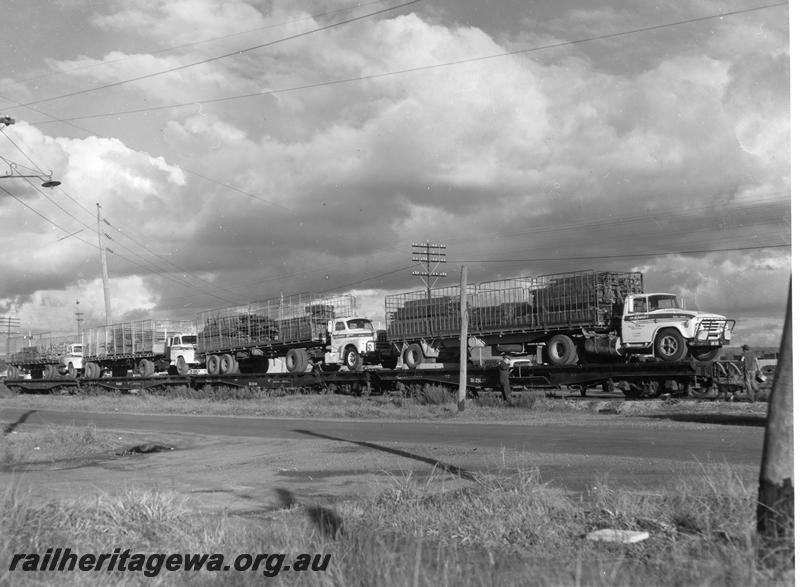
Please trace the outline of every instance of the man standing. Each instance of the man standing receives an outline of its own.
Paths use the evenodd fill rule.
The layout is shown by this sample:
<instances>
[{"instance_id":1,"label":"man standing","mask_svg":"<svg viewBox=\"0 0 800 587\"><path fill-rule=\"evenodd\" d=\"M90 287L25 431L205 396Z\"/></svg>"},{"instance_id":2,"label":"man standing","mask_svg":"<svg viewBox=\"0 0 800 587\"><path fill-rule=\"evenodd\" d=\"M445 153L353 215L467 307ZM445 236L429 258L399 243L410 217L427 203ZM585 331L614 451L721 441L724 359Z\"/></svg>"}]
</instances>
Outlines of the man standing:
<instances>
[{"instance_id":1,"label":"man standing","mask_svg":"<svg viewBox=\"0 0 800 587\"><path fill-rule=\"evenodd\" d=\"M743 369L745 390L748 401L754 401L756 392L758 387L756 376L759 370L759 365L755 350L750 349L749 345L746 344L742 346L743 353L741 359Z\"/></svg>"},{"instance_id":2,"label":"man standing","mask_svg":"<svg viewBox=\"0 0 800 587\"><path fill-rule=\"evenodd\" d=\"M511 362L506 353L502 353L502 357L498 366L499 380L504 402L508 406L510 403L510 398L511 394L510 385L509 374Z\"/></svg>"}]
</instances>

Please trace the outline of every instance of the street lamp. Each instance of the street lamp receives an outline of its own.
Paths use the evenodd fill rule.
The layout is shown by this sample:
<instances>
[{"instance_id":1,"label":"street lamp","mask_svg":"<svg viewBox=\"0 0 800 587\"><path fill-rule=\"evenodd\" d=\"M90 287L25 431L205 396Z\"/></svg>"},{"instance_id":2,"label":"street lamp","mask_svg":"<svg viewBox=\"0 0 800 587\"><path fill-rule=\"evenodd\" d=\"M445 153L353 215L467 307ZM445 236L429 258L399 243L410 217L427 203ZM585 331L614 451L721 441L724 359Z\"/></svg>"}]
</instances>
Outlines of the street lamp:
<instances>
[{"instance_id":1,"label":"street lamp","mask_svg":"<svg viewBox=\"0 0 800 587\"><path fill-rule=\"evenodd\" d=\"M2 159L8 164L9 168L8 173L0 175L0 179L13 178L38 178L43 181L42 187L49 188L55 187L61 184L61 182L52 178L52 172L46 175L36 173L28 174L19 173L17 164L2 157L0 157Z\"/></svg>"},{"instance_id":2,"label":"street lamp","mask_svg":"<svg viewBox=\"0 0 800 587\"><path fill-rule=\"evenodd\" d=\"M17 164L2 157L0 157L4 161L9 165L9 173L4 175L0 175L0 179L11 178L38 178L43 180L42 187L51 188L55 187L61 184L60 181L52 179L52 170L48 175L38 174L20 174L17 170ZM15 119L9 116L0 116L0 125L7 126L15 124Z\"/></svg>"}]
</instances>

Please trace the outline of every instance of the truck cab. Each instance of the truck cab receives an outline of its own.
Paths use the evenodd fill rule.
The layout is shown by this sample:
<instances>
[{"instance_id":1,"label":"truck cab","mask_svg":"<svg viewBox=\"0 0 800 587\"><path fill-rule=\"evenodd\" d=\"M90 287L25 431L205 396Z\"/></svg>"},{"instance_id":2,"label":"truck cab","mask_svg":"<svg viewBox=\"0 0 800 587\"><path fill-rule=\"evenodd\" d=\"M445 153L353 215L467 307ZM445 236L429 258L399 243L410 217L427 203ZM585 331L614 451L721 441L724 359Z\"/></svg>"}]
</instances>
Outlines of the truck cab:
<instances>
[{"instance_id":1,"label":"truck cab","mask_svg":"<svg viewBox=\"0 0 800 587\"><path fill-rule=\"evenodd\" d=\"M730 343L734 322L721 315L684 309L675 295L666 293L631 294L625 298L621 320L621 348L629 352L639 350L652 350L653 354L662 361L673 362L684 360L688 354L699 360L713 360L719 353L722 346Z\"/></svg>"},{"instance_id":2,"label":"truck cab","mask_svg":"<svg viewBox=\"0 0 800 587\"><path fill-rule=\"evenodd\" d=\"M81 343L67 344L66 353L59 358L59 371L72 377L74 377L83 371L83 344Z\"/></svg>"},{"instance_id":3,"label":"truck cab","mask_svg":"<svg viewBox=\"0 0 800 587\"><path fill-rule=\"evenodd\" d=\"M328 329L329 343L325 353L324 360L325 364L337 364L346 366L349 370L354 371L360 368L366 358L371 363L376 349L376 334L371 320L363 317L352 316L338 318L328 321Z\"/></svg>"},{"instance_id":4,"label":"truck cab","mask_svg":"<svg viewBox=\"0 0 800 587\"><path fill-rule=\"evenodd\" d=\"M169 366L175 366L179 374L183 375L187 374L189 369L199 365L196 355L197 343L197 334L178 334L169 337L167 341L169 362Z\"/></svg>"}]
</instances>

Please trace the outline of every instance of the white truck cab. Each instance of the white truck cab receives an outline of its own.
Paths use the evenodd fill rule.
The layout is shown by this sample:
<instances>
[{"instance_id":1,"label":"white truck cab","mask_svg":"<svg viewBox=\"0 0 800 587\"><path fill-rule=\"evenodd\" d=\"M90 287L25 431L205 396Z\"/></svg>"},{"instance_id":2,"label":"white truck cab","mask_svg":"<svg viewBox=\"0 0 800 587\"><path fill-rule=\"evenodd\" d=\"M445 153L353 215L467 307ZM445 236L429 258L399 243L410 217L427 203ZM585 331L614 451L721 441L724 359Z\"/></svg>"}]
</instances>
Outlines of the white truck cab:
<instances>
[{"instance_id":1,"label":"white truck cab","mask_svg":"<svg viewBox=\"0 0 800 587\"><path fill-rule=\"evenodd\" d=\"M66 353L63 356L59 357L59 371L72 377L74 377L83 370L83 344L79 343L67 345Z\"/></svg>"},{"instance_id":2,"label":"white truck cab","mask_svg":"<svg viewBox=\"0 0 800 587\"><path fill-rule=\"evenodd\" d=\"M722 346L730 343L734 322L721 315L689 310L684 309L674 294L664 293L632 294L626 297L623 310L621 332L621 347L628 350L652 348L653 354L659 359L670 362L683 360L688 353L698 360L711 360L717 356Z\"/></svg>"},{"instance_id":3,"label":"white truck cab","mask_svg":"<svg viewBox=\"0 0 800 587\"><path fill-rule=\"evenodd\" d=\"M179 374L183 375L187 374L190 368L195 367L199 364L196 356L197 342L197 334L178 334L169 338L167 342L169 349L168 357L170 366L175 366Z\"/></svg>"},{"instance_id":4,"label":"white truck cab","mask_svg":"<svg viewBox=\"0 0 800 587\"><path fill-rule=\"evenodd\" d=\"M325 364L337 364L346 366L349 370L354 371L360 368L366 356L374 354L376 349L376 334L371 320L363 317L351 316L338 318L328 321L329 345L325 353L324 360Z\"/></svg>"}]
</instances>

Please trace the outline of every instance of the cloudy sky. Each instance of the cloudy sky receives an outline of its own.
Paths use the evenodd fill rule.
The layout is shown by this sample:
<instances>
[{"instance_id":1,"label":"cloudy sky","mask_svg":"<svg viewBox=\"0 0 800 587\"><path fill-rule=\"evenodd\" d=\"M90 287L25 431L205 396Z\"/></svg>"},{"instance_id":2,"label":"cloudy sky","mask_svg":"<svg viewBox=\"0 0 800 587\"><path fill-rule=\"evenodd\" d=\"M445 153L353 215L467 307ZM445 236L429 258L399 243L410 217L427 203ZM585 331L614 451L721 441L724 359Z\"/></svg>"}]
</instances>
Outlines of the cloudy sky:
<instances>
[{"instance_id":1,"label":"cloudy sky","mask_svg":"<svg viewBox=\"0 0 800 587\"><path fill-rule=\"evenodd\" d=\"M689 307L719 312L737 320L736 342L778 345L790 272L789 5L749 0L697 0L666 3L614 0L600 4L587 0L419 0L415 2L332 0L5 0L0 79L0 113L16 120L0 134L1 174L53 174L63 185L47 190L34 178L5 178L0 183L0 314L20 319L22 329L70 331L80 310L87 325L105 321L97 227L97 204L101 204L101 238L107 248L113 321L150 317L191 319L200 310L306 291L355 292L361 312L382 321L383 295L424 287L411 262L411 242L446 243L448 276L437 285L456 284L464 264L472 281L590 269L643 271L647 290L678 292Z\"/></svg>"}]
</instances>

